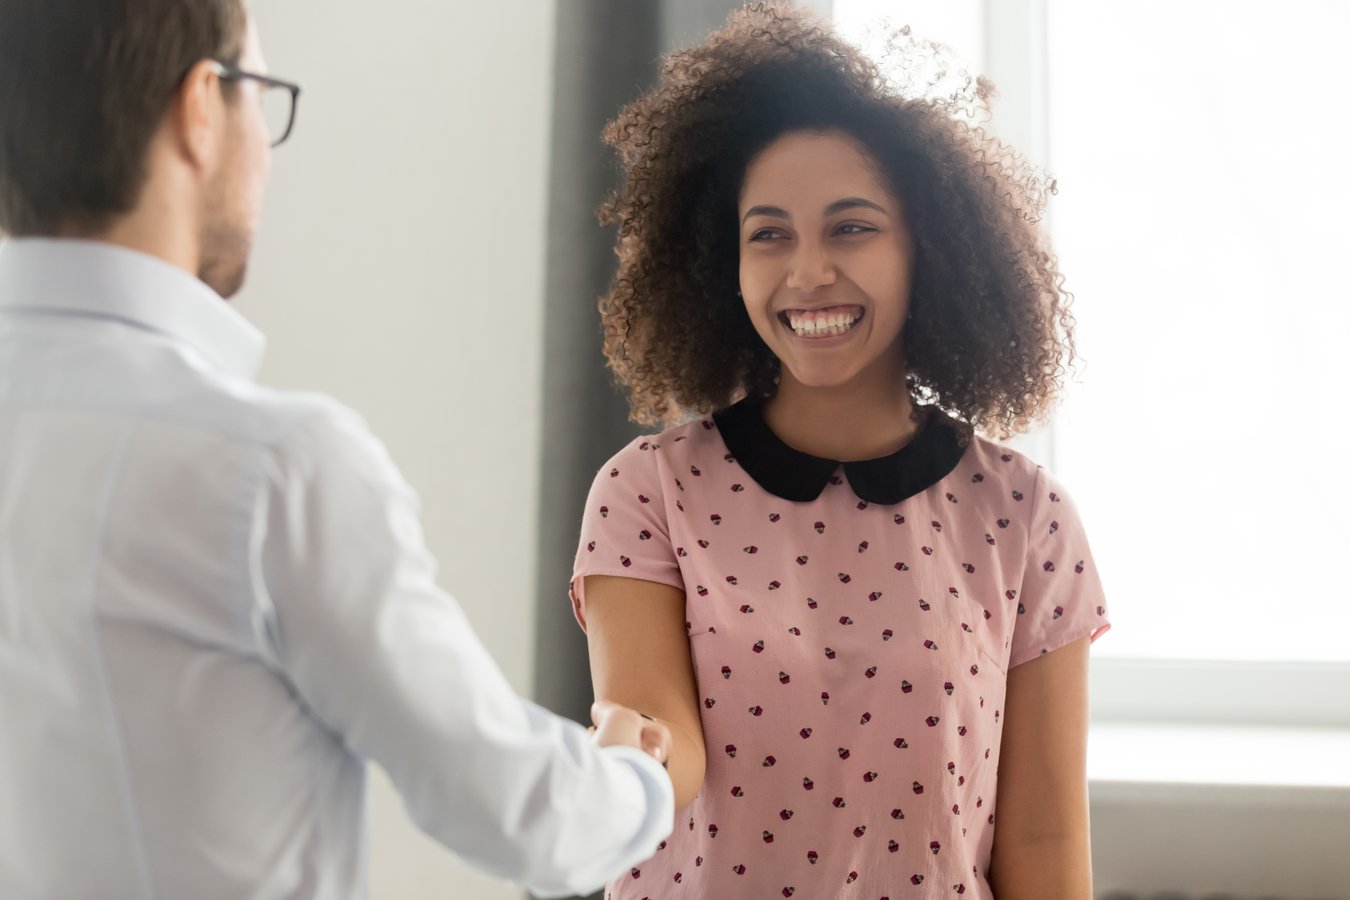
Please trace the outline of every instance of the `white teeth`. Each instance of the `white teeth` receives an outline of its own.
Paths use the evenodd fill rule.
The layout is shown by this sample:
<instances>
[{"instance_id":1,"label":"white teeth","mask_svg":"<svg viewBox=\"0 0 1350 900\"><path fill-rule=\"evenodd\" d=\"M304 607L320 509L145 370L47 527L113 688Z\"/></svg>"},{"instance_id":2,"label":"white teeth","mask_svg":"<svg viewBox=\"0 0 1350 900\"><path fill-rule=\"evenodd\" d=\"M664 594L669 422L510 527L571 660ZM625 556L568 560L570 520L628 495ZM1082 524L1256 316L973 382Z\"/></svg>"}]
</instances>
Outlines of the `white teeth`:
<instances>
[{"instance_id":1,"label":"white teeth","mask_svg":"<svg viewBox=\"0 0 1350 900\"><path fill-rule=\"evenodd\" d=\"M838 313L825 316L813 320L795 316L788 312L787 318L794 333L801 337L833 336L845 333L855 324L860 317L849 314Z\"/></svg>"}]
</instances>

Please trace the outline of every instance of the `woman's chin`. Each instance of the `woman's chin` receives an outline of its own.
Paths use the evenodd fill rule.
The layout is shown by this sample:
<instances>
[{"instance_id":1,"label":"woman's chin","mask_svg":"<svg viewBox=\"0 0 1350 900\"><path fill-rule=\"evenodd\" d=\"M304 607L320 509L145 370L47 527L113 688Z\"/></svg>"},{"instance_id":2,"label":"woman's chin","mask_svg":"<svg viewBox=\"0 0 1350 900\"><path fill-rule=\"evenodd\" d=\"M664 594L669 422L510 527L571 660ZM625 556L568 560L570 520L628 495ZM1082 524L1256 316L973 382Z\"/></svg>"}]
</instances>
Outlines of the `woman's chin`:
<instances>
[{"instance_id":1,"label":"woman's chin","mask_svg":"<svg viewBox=\"0 0 1350 900\"><path fill-rule=\"evenodd\" d=\"M830 390L848 387L860 374L855 366L825 365L789 365L784 363L784 371L799 387L814 390Z\"/></svg>"}]
</instances>

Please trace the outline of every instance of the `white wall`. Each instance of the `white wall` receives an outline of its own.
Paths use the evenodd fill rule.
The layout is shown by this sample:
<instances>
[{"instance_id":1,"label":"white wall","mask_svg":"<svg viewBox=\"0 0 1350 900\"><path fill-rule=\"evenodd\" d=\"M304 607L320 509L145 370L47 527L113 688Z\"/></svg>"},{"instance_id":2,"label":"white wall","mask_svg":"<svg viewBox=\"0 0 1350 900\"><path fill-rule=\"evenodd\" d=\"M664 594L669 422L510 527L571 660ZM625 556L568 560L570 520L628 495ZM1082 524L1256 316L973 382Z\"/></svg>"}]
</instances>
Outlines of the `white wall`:
<instances>
[{"instance_id":1,"label":"white wall","mask_svg":"<svg viewBox=\"0 0 1350 900\"><path fill-rule=\"evenodd\" d=\"M422 498L428 543L442 564L442 582L463 603L474 626L519 691L527 691L532 675L533 604L546 172L551 100L554 4L548 0L520 0L499 4L415 0L295 2L253 0L271 71L304 85L295 134L276 151L267 212L250 279L238 308L270 336L264 383L329 392L364 414ZM414 830L382 774L372 783L372 896L377 899L520 898L522 892L476 875Z\"/></svg>"}]
</instances>

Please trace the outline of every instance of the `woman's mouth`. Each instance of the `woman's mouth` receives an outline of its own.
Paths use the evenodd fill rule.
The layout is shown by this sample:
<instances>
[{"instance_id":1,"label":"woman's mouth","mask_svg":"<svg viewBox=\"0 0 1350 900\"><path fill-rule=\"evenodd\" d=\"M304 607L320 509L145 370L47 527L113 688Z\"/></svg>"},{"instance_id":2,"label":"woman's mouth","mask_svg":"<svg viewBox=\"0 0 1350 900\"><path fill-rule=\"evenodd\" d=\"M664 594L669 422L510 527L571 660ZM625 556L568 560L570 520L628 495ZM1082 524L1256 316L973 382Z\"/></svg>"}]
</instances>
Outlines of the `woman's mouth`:
<instances>
[{"instance_id":1,"label":"woman's mouth","mask_svg":"<svg viewBox=\"0 0 1350 900\"><path fill-rule=\"evenodd\" d=\"M778 314L780 321L799 338L814 339L840 336L852 330L863 317L864 311L860 305L845 305L813 310L786 310Z\"/></svg>"}]
</instances>

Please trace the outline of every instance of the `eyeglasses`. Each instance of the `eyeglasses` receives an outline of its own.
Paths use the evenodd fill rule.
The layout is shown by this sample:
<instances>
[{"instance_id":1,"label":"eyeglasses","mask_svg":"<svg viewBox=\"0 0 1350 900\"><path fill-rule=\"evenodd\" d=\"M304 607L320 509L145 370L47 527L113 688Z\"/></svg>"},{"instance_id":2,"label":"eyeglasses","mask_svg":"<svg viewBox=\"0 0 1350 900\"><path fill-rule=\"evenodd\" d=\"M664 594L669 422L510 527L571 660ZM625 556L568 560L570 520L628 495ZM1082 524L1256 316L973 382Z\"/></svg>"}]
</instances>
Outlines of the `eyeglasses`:
<instances>
[{"instance_id":1,"label":"eyeglasses","mask_svg":"<svg viewBox=\"0 0 1350 900\"><path fill-rule=\"evenodd\" d=\"M275 147L286 141L293 129L297 104L301 89L298 84L243 70L215 60L215 71L222 80L236 81L249 80L258 82L262 87L260 91L260 100L271 140L271 146Z\"/></svg>"}]
</instances>

